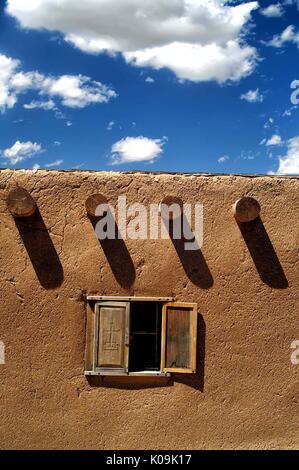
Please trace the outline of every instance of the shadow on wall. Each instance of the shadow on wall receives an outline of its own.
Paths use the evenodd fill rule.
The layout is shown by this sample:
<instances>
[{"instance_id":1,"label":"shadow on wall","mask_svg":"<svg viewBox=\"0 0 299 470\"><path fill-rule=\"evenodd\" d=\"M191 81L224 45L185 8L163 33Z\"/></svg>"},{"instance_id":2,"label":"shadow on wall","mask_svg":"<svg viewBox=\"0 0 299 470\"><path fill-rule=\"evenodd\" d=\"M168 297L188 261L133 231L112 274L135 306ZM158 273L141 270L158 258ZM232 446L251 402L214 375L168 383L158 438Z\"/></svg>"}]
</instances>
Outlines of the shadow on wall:
<instances>
[{"instance_id":1,"label":"shadow on wall","mask_svg":"<svg viewBox=\"0 0 299 470\"><path fill-rule=\"evenodd\" d=\"M57 253L54 246L39 210L37 207L35 212L31 217L21 218L14 217L15 223L39 281L42 286L46 289L54 289L61 286L64 277L63 273L63 269Z\"/></svg>"},{"instance_id":2,"label":"shadow on wall","mask_svg":"<svg viewBox=\"0 0 299 470\"><path fill-rule=\"evenodd\" d=\"M157 388L173 386L173 377L148 377L126 376L122 377L102 376L87 376L86 378L88 383L90 387L95 388L103 387L130 390L139 390L151 388Z\"/></svg>"},{"instance_id":3,"label":"shadow on wall","mask_svg":"<svg viewBox=\"0 0 299 470\"><path fill-rule=\"evenodd\" d=\"M175 248L186 274L193 284L203 289L207 289L213 286L213 278L205 259L201 250L185 250L185 244L188 240L184 238L178 239L173 239L173 222L169 220L169 235ZM111 269L117 281L122 288L129 289L134 284L136 276L135 268L129 252L123 239L117 237L114 239L99 239L99 242L104 252ZM88 216L95 231L99 218ZM184 215L181 222L192 231ZM119 234L119 229L114 218L115 234ZM111 212L107 218L113 218Z\"/></svg>"},{"instance_id":4,"label":"shadow on wall","mask_svg":"<svg viewBox=\"0 0 299 470\"><path fill-rule=\"evenodd\" d=\"M196 374L174 374L170 377L148 377L126 376L122 377L100 376L87 376L86 379L90 387L95 388L101 387L121 389L134 390L153 388L157 388L173 386L175 381L176 382L182 383L195 389L200 392L204 392L205 360L206 326L202 314L198 314L197 361L197 369Z\"/></svg>"},{"instance_id":5,"label":"shadow on wall","mask_svg":"<svg viewBox=\"0 0 299 470\"><path fill-rule=\"evenodd\" d=\"M252 258L260 277L263 282L273 288L280 289L284 289L288 288L288 281L266 230L260 217L250 222L241 223L237 222L242 235Z\"/></svg>"},{"instance_id":6,"label":"shadow on wall","mask_svg":"<svg viewBox=\"0 0 299 470\"><path fill-rule=\"evenodd\" d=\"M129 252L123 239L118 238L119 230L115 219L113 219L116 238L114 239L110 239L98 240L103 250L113 274L119 285L125 289L131 288L135 281L136 275L135 268ZM99 217L94 217L88 216L95 230L97 223L100 219ZM108 215L109 218L113 218L111 211Z\"/></svg>"},{"instance_id":7,"label":"shadow on wall","mask_svg":"<svg viewBox=\"0 0 299 470\"><path fill-rule=\"evenodd\" d=\"M189 241L182 237L181 239L174 239L173 234L173 221L169 220L169 235L182 265L187 276L193 284L203 289L210 289L213 285L213 278L209 268L202 252L200 249L196 250L185 250L185 243ZM188 221L184 214L181 219L181 232L183 235L183 224L188 230L191 234L191 228Z\"/></svg>"}]
</instances>

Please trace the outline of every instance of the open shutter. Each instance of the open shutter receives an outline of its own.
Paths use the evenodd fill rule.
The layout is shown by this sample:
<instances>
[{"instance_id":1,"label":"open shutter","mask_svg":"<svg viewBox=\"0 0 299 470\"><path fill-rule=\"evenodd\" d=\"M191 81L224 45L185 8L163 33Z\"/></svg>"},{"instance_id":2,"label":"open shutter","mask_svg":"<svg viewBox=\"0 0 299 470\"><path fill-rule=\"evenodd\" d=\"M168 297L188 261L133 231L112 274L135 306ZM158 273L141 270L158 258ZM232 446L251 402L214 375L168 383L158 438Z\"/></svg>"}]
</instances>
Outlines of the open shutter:
<instances>
[{"instance_id":1,"label":"open shutter","mask_svg":"<svg viewBox=\"0 0 299 470\"><path fill-rule=\"evenodd\" d=\"M94 359L93 370L100 372L128 373L129 347L129 302L98 302L95 307L95 330L94 353Z\"/></svg>"},{"instance_id":2,"label":"open shutter","mask_svg":"<svg viewBox=\"0 0 299 470\"><path fill-rule=\"evenodd\" d=\"M171 302L163 305L162 312L162 335L161 368L163 372L184 373L196 373L196 354L197 332L197 304L191 303L183 303Z\"/></svg>"}]
</instances>

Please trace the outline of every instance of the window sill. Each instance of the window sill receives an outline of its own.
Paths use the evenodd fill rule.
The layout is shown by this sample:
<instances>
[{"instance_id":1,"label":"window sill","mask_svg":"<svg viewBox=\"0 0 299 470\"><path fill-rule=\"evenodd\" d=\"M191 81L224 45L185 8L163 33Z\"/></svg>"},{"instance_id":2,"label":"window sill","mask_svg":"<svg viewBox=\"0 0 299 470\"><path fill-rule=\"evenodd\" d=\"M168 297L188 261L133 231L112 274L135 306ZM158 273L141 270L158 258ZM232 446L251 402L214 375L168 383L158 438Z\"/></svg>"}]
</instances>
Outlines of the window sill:
<instances>
[{"instance_id":1,"label":"window sill","mask_svg":"<svg viewBox=\"0 0 299 470\"><path fill-rule=\"evenodd\" d=\"M130 302L128 301L135 302L172 302L174 301L174 297L146 297L124 296L111 296L91 295L87 295L86 297L87 301L121 301Z\"/></svg>"},{"instance_id":2,"label":"window sill","mask_svg":"<svg viewBox=\"0 0 299 470\"><path fill-rule=\"evenodd\" d=\"M169 377L172 375L168 372L154 371L148 371L132 372L126 373L115 371L85 371L85 376L120 376L118 377L130 376L135 377L133 376L154 377Z\"/></svg>"}]
</instances>

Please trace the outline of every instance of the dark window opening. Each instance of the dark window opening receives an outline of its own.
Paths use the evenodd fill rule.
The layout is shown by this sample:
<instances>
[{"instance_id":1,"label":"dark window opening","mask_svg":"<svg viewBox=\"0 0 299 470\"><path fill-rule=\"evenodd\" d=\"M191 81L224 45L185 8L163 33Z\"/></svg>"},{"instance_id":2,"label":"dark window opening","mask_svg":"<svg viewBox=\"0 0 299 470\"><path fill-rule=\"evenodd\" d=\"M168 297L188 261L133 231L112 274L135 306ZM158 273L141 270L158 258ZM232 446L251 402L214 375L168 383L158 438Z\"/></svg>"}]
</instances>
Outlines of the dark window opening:
<instances>
[{"instance_id":1,"label":"dark window opening","mask_svg":"<svg viewBox=\"0 0 299 470\"><path fill-rule=\"evenodd\" d=\"M162 312L162 304L157 302L131 302L130 329L130 341L129 364L129 372L154 371L159 371L161 366L161 334Z\"/></svg>"}]
</instances>

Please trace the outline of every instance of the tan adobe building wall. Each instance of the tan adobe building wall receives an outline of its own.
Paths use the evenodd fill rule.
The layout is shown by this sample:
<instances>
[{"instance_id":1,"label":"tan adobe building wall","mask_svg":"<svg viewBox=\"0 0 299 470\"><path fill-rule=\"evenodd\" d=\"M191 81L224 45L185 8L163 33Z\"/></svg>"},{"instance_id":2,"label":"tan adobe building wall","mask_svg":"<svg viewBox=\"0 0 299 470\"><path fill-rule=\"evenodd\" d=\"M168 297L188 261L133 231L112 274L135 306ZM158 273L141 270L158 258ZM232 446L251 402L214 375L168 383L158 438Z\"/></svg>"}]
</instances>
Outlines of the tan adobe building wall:
<instances>
[{"instance_id":1,"label":"tan adobe building wall","mask_svg":"<svg viewBox=\"0 0 299 470\"><path fill-rule=\"evenodd\" d=\"M298 416L299 366L291 363L291 343L298 338L298 233L299 179L294 177L197 175L95 172L22 171L0 170L0 339L5 347L5 364L0 364L0 448L5 449L188 449L299 448ZM133 296L172 297L181 302L197 302L200 312L199 320L197 374L175 375L170 378L85 378L84 373L86 294ZM191 204L204 203L204 238L202 250L185 252L180 243L169 240L130 240L100 243L85 210L86 197L97 192L104 194L112 205L116 206L118 195L126 195L128 203L140 202L146 206L159 202L170 193ZM37 203L38 211L31 222L14 219L7 209L6 196L17 184L27 189ZM261 218L245 226L239 226L232 215L232 204L243 195L255 196L261 206Z\"/></svg>"}]
</instances>

